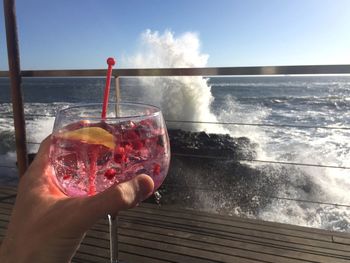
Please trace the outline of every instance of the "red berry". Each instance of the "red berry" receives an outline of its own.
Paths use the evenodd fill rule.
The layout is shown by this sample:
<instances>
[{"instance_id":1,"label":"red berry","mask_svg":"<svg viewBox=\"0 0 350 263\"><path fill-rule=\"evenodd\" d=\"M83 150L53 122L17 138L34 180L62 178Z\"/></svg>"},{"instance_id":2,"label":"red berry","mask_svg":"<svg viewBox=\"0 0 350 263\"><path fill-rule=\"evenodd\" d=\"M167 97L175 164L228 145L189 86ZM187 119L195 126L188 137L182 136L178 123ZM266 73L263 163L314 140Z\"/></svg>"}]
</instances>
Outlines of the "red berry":
<instances>
[{"instance_id":1,"label":"red berry","mask_svg":"<svg viewBox=\"0 0 350 263\"><path fill-rule=\"evenodd\" d=\"M117 147L115 150L114 157L114 161L117 163L122 163L127 161L126 153L125 152L125 148L123 147Z\"/></svg>"},{"instance_id":2,"label":"red berry","mask_svg":"<svg viewBox=\"0 0 350 263\"><path fill-rule=\"evenodd\" d=\"M114 156L114 160L115 162L120 164L126 162L127 159L125 155L123 154L115 153Z\"/></svg>"},{"instance_id":3,"label":"red berry","mask_svg":"<svg viewBox=\"0 0 350 263\"><path fill-rule=\"evenodd\" d=\"M138 132L134 131L130 131L125 135L125 139L130 140L136 140L140 137L139 136Z\"/></svg>"},{"instance_id":4,"label":"red berry","mask_svg":"<svg viewBox=\"0 0 350 263\"><path fill-rule=\"evenodd\" d=\"M109 169L107 169L104 175L108 180L112 180L114 178L116 174L116 170L111 168Z\"/></svg>"},{"instance_id":5,"label":"red berry","mask_svg":"<svg viewBox=\"0 0 350 263\"><path fill-rule=\"evenodd\" d=\"M131 153L133 149L132 146L133 145L127 144L125 146L125 155L130 153L130 151Z\"/></svg>"},{"instance_id":6,"label":"red berry","mask_svg":"<svg viewBox=\"0 0 350 263\"><path fill-rule=\"evenodd\" d=\"M125 152L125 148L121 146L117 146L115 149L115 153L124 154Z\"/></svg>"},{"instance_id":7,"label":"red berry","mask_svg":"<svg viewBox=\"0 0 350 263\"><path fill-rule=\"evenodd\" d=\"M153 167L153 173L155 176L160 174L161 168L161 166L159 164L155 163Z\"/></svg>"},{"instance_id":8,"label":"red berry","mask_svg":"<svg viewBox=\"0 0 350 263\"><path fill-rule=\"evenodd\" d=\"M139 150L144 146L142 141L138 140L133 142L133 147L135 150Z\"/></svg>"},{"instance_id":9,"label":"red berry","mask_svg":"<svg viewBox=\"0 0 350 263\"><path fill-rule=\"evenodd\" d=\"M68 179L72 177L69 175L64 175L63 178L63 180L67 180Z\"/></svg>"}]
</instances>

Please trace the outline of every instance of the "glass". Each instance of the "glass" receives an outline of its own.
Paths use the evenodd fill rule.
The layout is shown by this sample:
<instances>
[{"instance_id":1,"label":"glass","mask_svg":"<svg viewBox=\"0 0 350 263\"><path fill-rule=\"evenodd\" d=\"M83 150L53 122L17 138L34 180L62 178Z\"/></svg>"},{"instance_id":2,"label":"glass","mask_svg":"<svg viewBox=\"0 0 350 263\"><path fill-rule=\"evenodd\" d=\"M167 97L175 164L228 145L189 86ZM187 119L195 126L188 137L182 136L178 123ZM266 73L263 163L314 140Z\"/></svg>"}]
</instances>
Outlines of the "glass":
<instances>
[{"instance_id":1,"label":"glass","mask_svg":"<svg viewBox=\"0 0 350 263\"><path fill-rule=\"evenodd\" d=\"M88 104L69 107L59 111L56 117L53 130L52 142L50 152L50 159L55 171L58 186L65 194L72 197L81 196L91 196L103 191L115 184L127 181L139 174L147 174L154 180L154 192L158 189L167 175L170 159L170 149L168 135L162 114L159 108L149 105L130 103L113 103L108 105L107 118L101 121L101 114L102 104ZM109 215L110 235L111 262L118 262L117 233L117 219Z\"/></svg>"}]
</instances>

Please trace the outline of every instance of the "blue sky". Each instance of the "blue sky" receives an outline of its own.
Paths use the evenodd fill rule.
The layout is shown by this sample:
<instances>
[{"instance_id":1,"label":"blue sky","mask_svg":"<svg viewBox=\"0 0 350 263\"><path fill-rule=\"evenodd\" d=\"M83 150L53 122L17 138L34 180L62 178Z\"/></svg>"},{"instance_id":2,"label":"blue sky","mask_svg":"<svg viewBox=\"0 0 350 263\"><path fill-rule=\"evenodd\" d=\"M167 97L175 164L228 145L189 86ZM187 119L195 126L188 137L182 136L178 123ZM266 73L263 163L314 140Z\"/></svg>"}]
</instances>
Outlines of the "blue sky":
<instances>
[{"instance_id":1,"label":"blue sky","mask_svg":"<svg viewBox=\"0 0 350 263\"><path fill-rule=\"evenodd\" d=\"M61 0L57 1L37 0L16 0L20 44L22 69L105 68L105 58L112 55L118 58L132 56L139 47L141 33L148 29L162 33L166 30L171 30L176 37L186 32L196 32L201 40L201 52L209 55L208 66L243 66L321 64L350 64L350 0L344 0L143 0ZM7 61L4 23L0 23L0 69L7 69ZM119 67L126 67L122 60ZM0 21L5 21L1 12Z\"/></svg>"}]
</instances>

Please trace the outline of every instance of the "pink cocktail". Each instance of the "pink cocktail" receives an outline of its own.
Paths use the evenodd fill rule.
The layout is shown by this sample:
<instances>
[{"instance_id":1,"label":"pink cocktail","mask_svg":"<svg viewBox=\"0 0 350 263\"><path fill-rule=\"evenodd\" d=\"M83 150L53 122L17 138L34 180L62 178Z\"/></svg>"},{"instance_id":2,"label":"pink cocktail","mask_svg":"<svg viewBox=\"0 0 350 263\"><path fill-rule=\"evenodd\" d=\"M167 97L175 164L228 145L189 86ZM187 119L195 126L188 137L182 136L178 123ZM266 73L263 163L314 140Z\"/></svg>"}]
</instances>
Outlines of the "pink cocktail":
<instances>
[{"instance_id":1,"label":"pink cocktail","mask_svg":"<svg viewBox=\"0 0 350 263\"><path fill-rule=\"evenodd\" d=\"M146 174L152 177L155 185L155 191L161 185L168 171L170 156L169 142L167 132L161 112L158 108L148 105L125 103L110 104L108 109L109 115L102 121L100 116L101 104L94 104L70 107L60 111L56 118L50 154L50 158L56 174L57 183L63 192L69 196L80 196L93 195L103 191L111 186L131 179L139 174Z\"/></svg>"}]
</instances>

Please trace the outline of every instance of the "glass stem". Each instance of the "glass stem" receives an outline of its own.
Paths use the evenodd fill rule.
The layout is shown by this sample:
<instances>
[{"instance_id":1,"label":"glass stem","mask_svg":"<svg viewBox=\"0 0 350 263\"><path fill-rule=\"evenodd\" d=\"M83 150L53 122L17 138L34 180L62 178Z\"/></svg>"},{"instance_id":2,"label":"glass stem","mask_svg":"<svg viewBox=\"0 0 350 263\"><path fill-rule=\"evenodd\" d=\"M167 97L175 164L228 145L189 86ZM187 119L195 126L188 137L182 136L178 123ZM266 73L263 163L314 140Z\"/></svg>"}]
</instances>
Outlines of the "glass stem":
<instances>
[{"instance_id":1,"label":"glass stem","mask_svg":"<svg viewBox=\"0 0 350 263\"><path fill-rule=\"evenodd\" d=\"M108 215L109 226L110 244L110 262L113 263L118 263L118 218L119 217L115 216Z\"/></svg>"}]
</instances>

